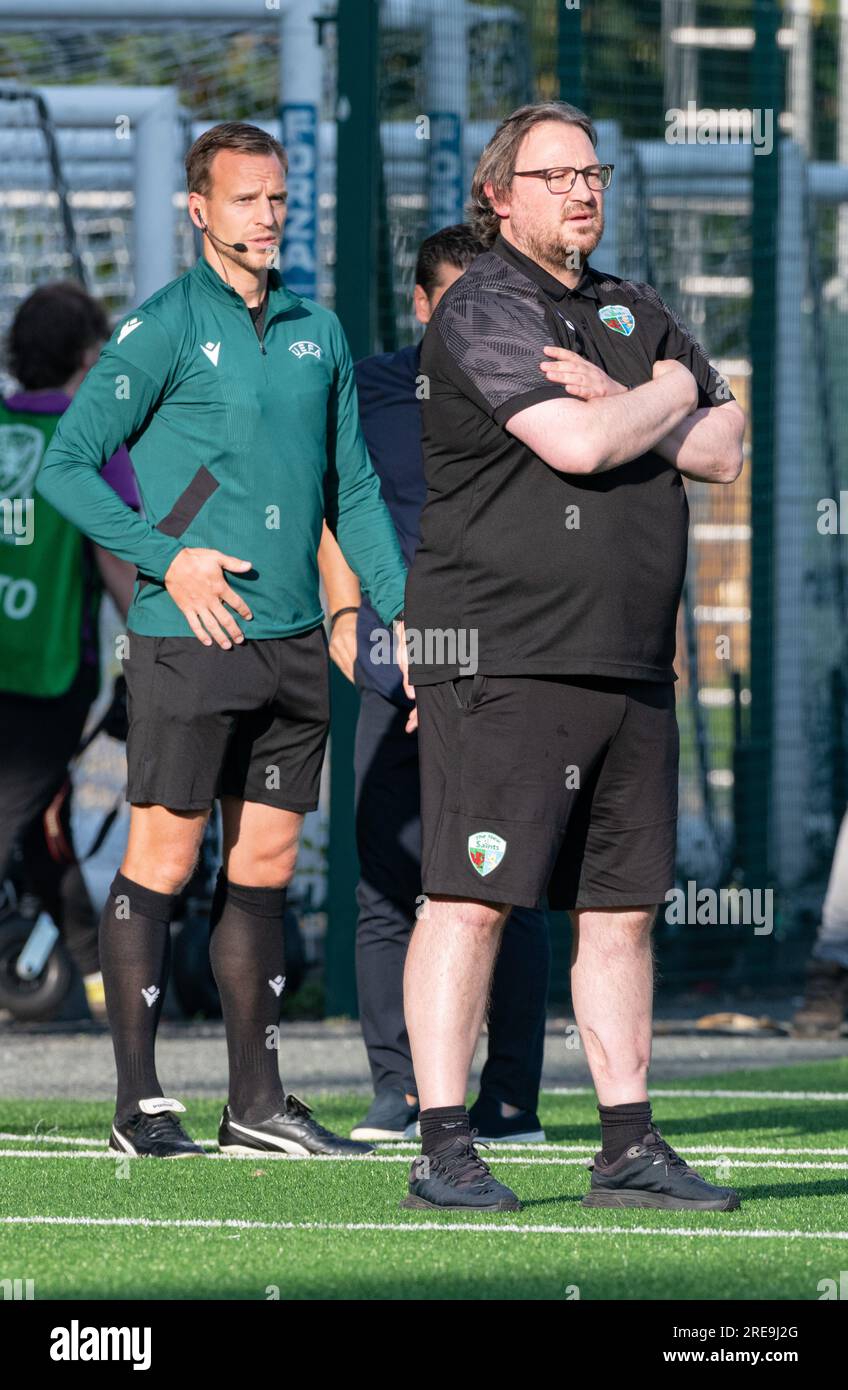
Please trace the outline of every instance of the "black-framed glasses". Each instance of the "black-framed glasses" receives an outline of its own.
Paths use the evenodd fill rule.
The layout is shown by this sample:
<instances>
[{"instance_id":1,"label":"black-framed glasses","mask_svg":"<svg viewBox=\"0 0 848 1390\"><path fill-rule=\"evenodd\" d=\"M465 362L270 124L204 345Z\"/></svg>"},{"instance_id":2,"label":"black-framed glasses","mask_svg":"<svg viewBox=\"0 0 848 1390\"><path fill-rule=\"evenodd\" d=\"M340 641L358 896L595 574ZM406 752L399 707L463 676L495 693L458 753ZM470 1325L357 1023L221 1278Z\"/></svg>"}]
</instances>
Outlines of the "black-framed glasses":
<instances>
[{"instance_id":1,"label":"black-framed glasses","mask_svg":"<svg viewBox=\"0 0 848 1390\"><path fill-rule=\"evenodd\" d=\"M514 171L514 176L543 178L546 182L549 191L554 194L564 194L570 192L581 173L584 177L591 191L602 191L610 187L614 164L589 165L582 169L576 169L568 167L527 171Z\"/></svg>"}]
</instances>

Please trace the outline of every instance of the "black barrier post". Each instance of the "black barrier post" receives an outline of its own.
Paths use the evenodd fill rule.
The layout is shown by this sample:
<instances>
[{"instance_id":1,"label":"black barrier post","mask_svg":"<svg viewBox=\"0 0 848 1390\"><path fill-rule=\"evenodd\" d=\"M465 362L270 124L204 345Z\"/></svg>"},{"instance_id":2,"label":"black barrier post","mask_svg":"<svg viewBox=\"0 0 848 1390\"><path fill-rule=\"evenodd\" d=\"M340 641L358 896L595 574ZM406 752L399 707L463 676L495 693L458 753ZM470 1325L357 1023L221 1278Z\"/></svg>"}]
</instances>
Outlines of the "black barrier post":
<instances>
[{"instance_id":1,"label":"black barrier post","mask_svg":"<svg viewBox=\"0 0 848 1390\"><path fill-rule=\"evenodd\" d=\"M377 0L338 0L338 30L336 309L356 360L373 352L376 317L376 249L378 168L378 51L379 17ZM335 665L331 664L330 818L328 860L328 921L325 948L326 1015L357 1017L354 948L357 912L355 892L359 869L355 843L353 753L359 696Z\"/></svg>"},{"instance_id":2,"label":"black barrier post","mask_svg":"<svg viewBox=\"0 0 848 1390\"><path fill-rule=\"evenodd\" d=\"M766 885L772 867L769 862L772 752L774 724L773 696L774 606L774 503L777 304L777 254L780 142L777 135L783 96L782 59L777 40L781 12L777 0L754 0L755 41L752 55L751 108L772 113L775 136L771 153L760 152L752 158L752 291L749 333L751 360L751 631L749 743L743 765L747 784L740 799L747 812L745 823L736 828L740 862L747 884Z\"/></svg>"},{"instance_id":3,"label":"black barrier post","mask_svg":"<svg viewBox=\"0 0 848 1390\"><path fill-rule=\"evenodd\" d=\"M583 105L581 8L577 5L571 6L564 0L557 0L557 73L560 100L566 101L582 109Z\"/></svg>"}]
</instances>

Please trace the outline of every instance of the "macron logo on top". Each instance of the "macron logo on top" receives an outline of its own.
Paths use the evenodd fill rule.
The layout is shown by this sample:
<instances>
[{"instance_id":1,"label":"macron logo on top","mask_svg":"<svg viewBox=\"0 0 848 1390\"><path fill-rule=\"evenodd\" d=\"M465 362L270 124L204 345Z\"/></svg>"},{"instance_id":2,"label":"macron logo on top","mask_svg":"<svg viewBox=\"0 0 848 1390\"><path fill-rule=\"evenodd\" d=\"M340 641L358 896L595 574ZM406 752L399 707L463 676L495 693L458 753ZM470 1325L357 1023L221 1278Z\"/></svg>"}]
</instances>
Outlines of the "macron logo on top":
<instances>
[{"instance_id":1,"label":"macron logo on top","mask_svg":"<svg viewBox=\"0 0 848 1390\"><path fill-rule=\"evenodd\" d=\"M201 349L212 364L217 367L220 352L221 342L213 343L210 341L201 345Z\"/></svg>"},{"instance_id":2,"label":"macron logo on top","mask_svg":"<svg viewBox=\"0 0 848 1390\"><path fill-rule=\"evenodd\" d=\"M117 345L120 345L125 338L136 329L144 322L137 317L133 317L128 320L122 325L117 338Z\"/></svg>"}]
</instances>

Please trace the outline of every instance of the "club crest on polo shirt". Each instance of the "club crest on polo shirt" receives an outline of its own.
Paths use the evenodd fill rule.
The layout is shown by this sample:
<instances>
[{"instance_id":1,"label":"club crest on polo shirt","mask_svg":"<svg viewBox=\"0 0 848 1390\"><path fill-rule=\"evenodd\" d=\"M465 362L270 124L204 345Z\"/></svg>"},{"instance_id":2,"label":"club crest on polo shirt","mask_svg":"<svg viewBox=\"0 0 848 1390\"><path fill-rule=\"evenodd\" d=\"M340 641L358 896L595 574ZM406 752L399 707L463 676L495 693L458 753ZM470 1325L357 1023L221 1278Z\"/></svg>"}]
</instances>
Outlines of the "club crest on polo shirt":
<instances>
[{"instance_id":1,"label":"club crest on polo shirt","mask_svg":"<svg viewBox=\"0 0 848 1390\"><path fill-rule=\"evenodd\" d=\"M633 313L624 305L608 305L601 308L598 312L601 319L609 329L625 336L630 336L635 328L635 319Z\"/></svg>"},{"instance_id":2,"label":"club crest on polo shirt","mask_svg":"<svg viewBox=\"0 0 848 1390\"><path fill-rule=\"evenodd\" d=\"M502 860L506 849L506 842L503 838L492 832L482 831L468 836L468 853L472 866L481 876L485 876L494 870Z\"/></svg>"}]
</instances>

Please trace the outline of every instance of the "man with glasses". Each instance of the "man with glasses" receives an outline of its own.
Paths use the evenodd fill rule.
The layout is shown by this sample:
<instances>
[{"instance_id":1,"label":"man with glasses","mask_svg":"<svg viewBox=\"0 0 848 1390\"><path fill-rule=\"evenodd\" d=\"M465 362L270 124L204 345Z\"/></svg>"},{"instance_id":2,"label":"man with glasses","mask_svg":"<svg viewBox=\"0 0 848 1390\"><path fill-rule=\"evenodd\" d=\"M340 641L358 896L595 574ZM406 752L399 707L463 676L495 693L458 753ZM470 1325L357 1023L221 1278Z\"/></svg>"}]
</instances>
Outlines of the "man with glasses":
<instances>
[{"instance_id":1,"label":"man with glasses","mask_svg":"<svg viewBox=\"0 0 848 1390\"><path fill-rule=\"evenodd\" d=\"M584 1205L729 1210L740 1205L736 1191L705 1182L673 1150L654 1126L647 1091L653 987L652 927L655 911L674 882L678 749L673 681L676 617L686 563L688 508L682 478L731 483L741 469L744 416L701 349L652 288L597 271L587 263L603 232L603 196L613 169L597 160L595 131L587 115L562 102L522 107L502 122L480 159L472 185L473 227L488 249L444 296L432 318L422 348L424 454L428 493L421 520L421 542L406 586L407 691L417 690L422 794L422 888L430 901L411 938L405 973L405 1014L418 1087L423 1158L414 1160L405 1207L516 1211L521 1203L476 1154L464 1104L468 1074L504 921L513 906L566 908L572 917L572 996L579 1032L598 1096L602 1138Z\"/></svg>"}]
</instances>

